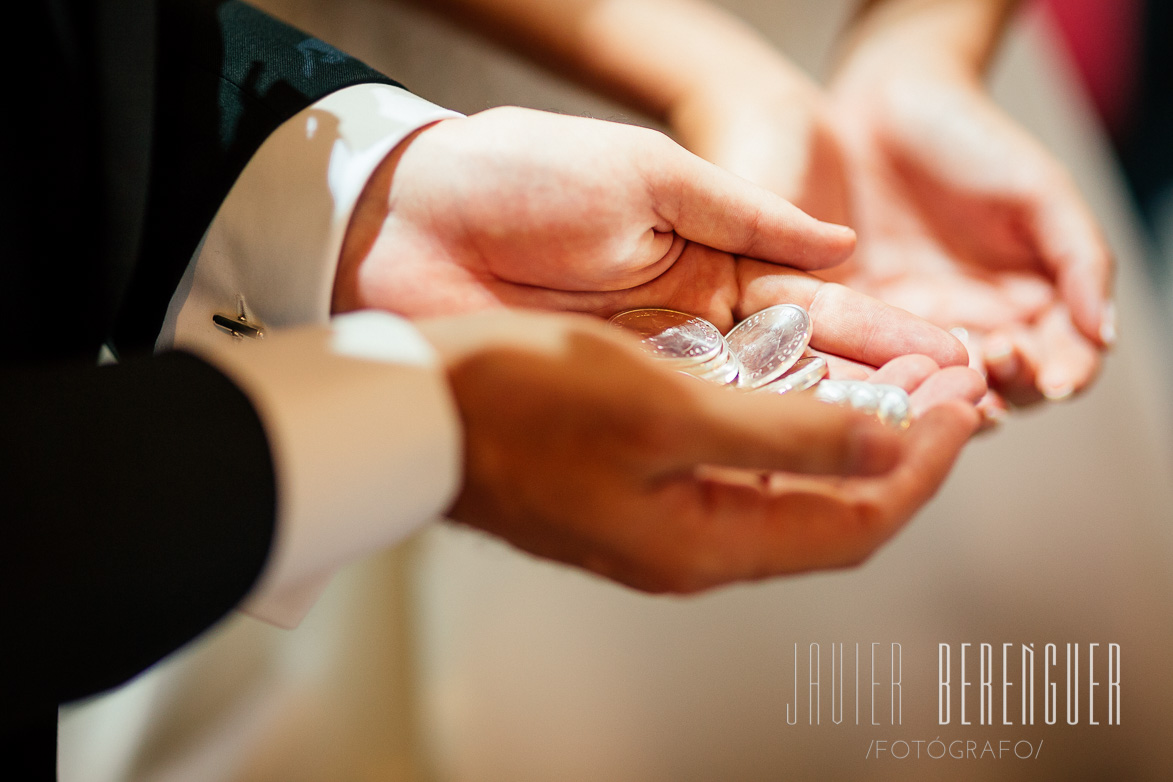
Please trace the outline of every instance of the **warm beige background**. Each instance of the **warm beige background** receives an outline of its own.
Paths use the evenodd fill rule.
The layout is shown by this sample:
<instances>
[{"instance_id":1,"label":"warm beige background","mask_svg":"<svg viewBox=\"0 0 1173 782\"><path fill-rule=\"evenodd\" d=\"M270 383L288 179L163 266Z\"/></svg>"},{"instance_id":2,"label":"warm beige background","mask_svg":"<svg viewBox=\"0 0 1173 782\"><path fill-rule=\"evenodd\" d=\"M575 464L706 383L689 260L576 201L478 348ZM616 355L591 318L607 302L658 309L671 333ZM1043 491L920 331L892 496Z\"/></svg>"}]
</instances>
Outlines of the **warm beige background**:
<instances>
[{"instance_id":1,"label":"warm beige background","mask_svg":"<svg viewBox=\"0 0 1173 782\"><path fill-rule=\"evenodd\" d=\"M995 78L998 97L1073 167L1121 258L1122 343L1095 389L1079 401L1025 416L970 447L945 491L903 535L861 570L734 589L693 600L653 599L519 555L485 537L436 525L409 547L345 573L299 631L286 633L237 617L201 645L103 702L68 715L62 726L62 780L472 780L587 782L820 779L1158 780L1173 776L1166 709L1173 709L1171 567L1173 551L1167 324L1160 322L1141 278L1136 230L1102 139L1049 44L1041 18L1030 16L1008 47ZM938 642L1117 642L1123 646L1124 726L993 730L935 726L934 653ZM590 98L416 12L373 0L266 0L261 4L371 62L433 101L469 112L505 102L637 121L612 104ZM905 667L904 725L899 729L787 726L784 707L791 694L793 645L873 642L901 642ZM814 72L850 3L793 0L728 0ZM1045 740L1038 761L865 761L870 740L939 738Z\"/></svg>"}]
</instances>

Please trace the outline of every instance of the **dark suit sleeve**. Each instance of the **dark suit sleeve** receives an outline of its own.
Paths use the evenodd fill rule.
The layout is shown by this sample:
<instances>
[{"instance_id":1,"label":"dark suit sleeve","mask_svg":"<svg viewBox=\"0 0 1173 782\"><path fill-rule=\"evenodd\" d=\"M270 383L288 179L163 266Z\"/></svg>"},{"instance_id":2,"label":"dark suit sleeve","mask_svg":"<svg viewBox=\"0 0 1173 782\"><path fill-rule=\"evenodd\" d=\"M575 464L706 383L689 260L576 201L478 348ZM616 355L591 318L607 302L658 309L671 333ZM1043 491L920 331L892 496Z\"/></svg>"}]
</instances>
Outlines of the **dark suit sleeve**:
<instances>
[{"instance_id":1,"label":"dark suit sleeve","mask_svg":"<svg viewBox=\"0 0 1173 782\"><path fill-rule=\"evenodd\" d=\"M275 504L273 472L268 446L256 414L243 394L216 370L192 356L176 353L102 369L56 366L5 374L0 419L7 457L1 488L7 510L0 545L0 615L4 619L2 708L20 713L35 703L58 703L114 686L150 665L215 622L247 592L265 562L271 538Z\"/></svg>"},{"instance_id":2,"label":"dark suit sleeve","mask_svg":"<svg viewBox=\"0 0 1173 782\"><path fill-rule=\"evenodd\" d=\"M172 1L159 4L160 45L158 53L153 162L141 260L117 327L118 342L125 349L152 345L171 296L197 244L232 185L256 149L284 121L317 100L337 90L360 83L396 83L336 49L239 2L215 0Z\"/></svg>"},{"instance_id":3,"label":"dark suit sleeve","mask_svg":"<svg viewBox=\"0 0 1173 782\"><path fill-rule=\"evenodd\" d=\"M22 345L16 360L0 365L0 435L6 464L0 472L0 727L8 731L52 713L56 704L119 684L196 636L239 603L263 568L273 532L276 500L270 450L259 419L245 396L212 366L184 353L128 361L101 370L88 363L96 353L94 311L55 306L77 277L68 271L88 257L102 226L86 224L87 181L77 185L75 222L30 199L24 223L29 241L0 251L0 266L23 285L0 293L0 303L24 302L0 315L5 337ZM128 290L108 294L121 302L117 328L122 347L150 346L171 293L218 206L256 148L280 123L321 96L354 83L389 81L339 52L238 2L169 0L158 4L149 179L141 239ZM66 11L85 3L51 2L55 41L68 56L51 63L83 98L87 46L84 14L63 25ZM37 177L36 167L15 167L21 177ZM91 127L70 116L70 128ZM11 213L4 226L20 227ZM65 96L56 101L77 113Z\"/></svg>"}]
</instances>

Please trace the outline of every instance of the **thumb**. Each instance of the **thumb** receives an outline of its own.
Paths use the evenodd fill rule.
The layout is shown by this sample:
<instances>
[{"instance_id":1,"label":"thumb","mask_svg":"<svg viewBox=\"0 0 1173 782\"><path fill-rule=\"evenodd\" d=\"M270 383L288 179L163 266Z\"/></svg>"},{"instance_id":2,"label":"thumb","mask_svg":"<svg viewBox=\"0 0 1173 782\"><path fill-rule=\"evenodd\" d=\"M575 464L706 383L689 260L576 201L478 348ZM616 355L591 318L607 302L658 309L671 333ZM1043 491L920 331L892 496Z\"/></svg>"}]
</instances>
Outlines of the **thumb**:
<instances>
[{"instance_id":1,"label":"thumb","mask_svg":"<svg viewBox=\"0 0 1173 782\"><path fill-rule=\"evenodd\" d=\"M703 396L700 414L688 423L692 435L676 457L674 468L691 468L702 464L756 470L772 470L825 475L872 475L884 473L893 467L899 458L903 439L900 433L883 426L870 417L851 410L821 403L803 396L780 397L772 394L736 394L716 388L696 390L711 391Z\"/></svg>"},{"instance_id":2,"label":"thumb","mask_svg":"<svg viewBox=\"0 0 1173 782\"><path fill-rule=\"evenodd\" d=\"M1058 185L1036 195L1030 205L1030 224L1035 234L1038 250L1044 265L1054 277L1060 294L1070 310L1073 322L1090 341L1100 346L1109 346L1115 337L1115 326L1109 300L1113 264L1112 255L1098 227L1096 220L1069 178L1064 175Z\"/></svg>"},{"instance_id":3,"label":"thumb","mask_svg":"<svg viewBox=\"0 0 1173 782\"><path fill-rule=\"evenodd\" d=\"M781 197L722 169L670 142L660 147L661 154L644 163L644 173L657 213L672 225L676 233L687 239L723 251L807 270L826 268L844 261L854 251L856 236L850 228L820 221L808 215Z\"/></svg>"}]
</instances>

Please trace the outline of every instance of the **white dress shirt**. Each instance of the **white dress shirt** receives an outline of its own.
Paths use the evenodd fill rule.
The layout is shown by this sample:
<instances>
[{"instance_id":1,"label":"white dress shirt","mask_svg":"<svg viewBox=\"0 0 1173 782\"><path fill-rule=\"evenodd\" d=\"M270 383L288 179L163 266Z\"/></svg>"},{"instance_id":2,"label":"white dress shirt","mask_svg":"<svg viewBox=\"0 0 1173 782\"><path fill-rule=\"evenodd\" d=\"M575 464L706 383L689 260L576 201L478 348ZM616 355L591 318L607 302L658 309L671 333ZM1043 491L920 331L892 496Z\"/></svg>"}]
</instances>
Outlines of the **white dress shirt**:
<instances>
[{"instance_id":1,"label":"white dress shirt","mask_svg":"<svg viewBox=\"0 0 1173 782\"><path fill-rule=\"evenodd\" d=\"M349 219L368 179L387 154L410 133L432 122L459 116L390 85L365 84L335 92L286 121L264 142L234 185L201 242L171 302L156 349L176 347L195 352L233 378L257 408L270 442L276 475L277 523L273 549L261 579L243 605L246 611L275 624L291 626L299 622L338 567L399 540L447 508L459 484L461 432L446 380L432 347L408 321L387 313L363 312L330 319L330 304L335 271ZM215 314L242 315L265 330L262 339L240 338L212 323Z\"/></svg>"}]
</instances>

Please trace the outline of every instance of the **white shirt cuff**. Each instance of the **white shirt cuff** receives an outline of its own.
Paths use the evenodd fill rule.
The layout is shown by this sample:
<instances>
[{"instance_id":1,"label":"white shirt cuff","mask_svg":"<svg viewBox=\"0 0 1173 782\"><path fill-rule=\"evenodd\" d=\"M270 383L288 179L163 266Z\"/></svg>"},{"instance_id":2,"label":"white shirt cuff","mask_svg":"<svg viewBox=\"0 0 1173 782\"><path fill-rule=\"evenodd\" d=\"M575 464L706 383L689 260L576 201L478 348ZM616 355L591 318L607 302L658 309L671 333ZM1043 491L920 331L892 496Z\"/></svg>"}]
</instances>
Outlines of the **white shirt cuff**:
<instances>
[{"instance_id":1,"label":"white shirt cuff","mask_svg":"<svg viewBox=\"0 0 1173 782\"><path fill-rule=\"evenodd\" d=\"M204 238L173 297L156 348L161 349L224 337L211 320L213 313L239 314L239 296L244 296L248 316L270 328L325 322L329 318L334 277L345 233L359 196L376 167L396 145L417 129L436 121L463 116L428 102L398 87L365 83L334 92L283 123L260 147L232 188Z\"/></svg>"},{"instance_id":2,"label":"white shirt cuff","mask_svg":"<svg viewBox=\"0 0 1173 782\"><path fill-rule=\"evenodd\" d=\"M461 431L445 375L430 345L408 321L388 313L369 311L336 317L329 326L289 329L220 349L198 344L193 350L226 373L253 400L269 438L277 480L278 509L275 542L264 572L242 608L260 618L285 627L297 625L337 569L403 539L421 524L439 516L452 504L460 479Z\"/></svg>"},{"instance_id":3,"label":"white shirt cuff","mask_svg":"<svg viewBox=\"0 0 1173 782\"><path fill-rule=\"evenodd\" d=\"M334 274L350 216L371 174L388 153L413 131L438 120L461 116L392 86L365 84L335 92L282 124L261 146L230 191L195 254L171 302L156 348L188 348L228 373L257 407L270 442L276 471L278 504L276 541L264 574L244 606L251 613L280 625L296 625L337 567L405 537L418 525L444 512L459 485L460 429L445 377L430 346L407 321L385 313L362 313L329 321ZM215 313L234 318L242 314L267 332L264 340L238 339L212 323ZM282 330L305 324L318 324L317 328Z\"/></svg>"}]
</instances>

